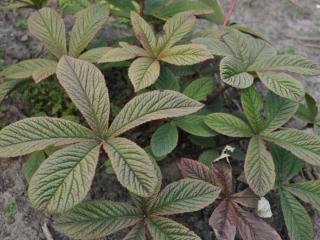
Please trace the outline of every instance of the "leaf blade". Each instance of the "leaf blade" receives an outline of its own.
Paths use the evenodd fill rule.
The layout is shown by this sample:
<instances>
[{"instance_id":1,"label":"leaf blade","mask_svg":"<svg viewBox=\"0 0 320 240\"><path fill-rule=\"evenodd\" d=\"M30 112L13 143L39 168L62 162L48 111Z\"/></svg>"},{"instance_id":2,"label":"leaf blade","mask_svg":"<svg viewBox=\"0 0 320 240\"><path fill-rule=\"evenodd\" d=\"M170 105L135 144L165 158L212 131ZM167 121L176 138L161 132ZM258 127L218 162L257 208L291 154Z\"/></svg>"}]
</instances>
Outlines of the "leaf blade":
<instances>
[{"instance_id":1,"label":"leaf blade","mask_svg":"<svg viewBox=\"0 0 320 240\"><path fill-rule=\"evenodd\" d=\"M171 152L175 149L178 143L178 132L177 128L170 123L166 123L159 128L155 131L151 138L150 144L153 154L157 157L165 156Z\"/></svg>"}]
</instances>

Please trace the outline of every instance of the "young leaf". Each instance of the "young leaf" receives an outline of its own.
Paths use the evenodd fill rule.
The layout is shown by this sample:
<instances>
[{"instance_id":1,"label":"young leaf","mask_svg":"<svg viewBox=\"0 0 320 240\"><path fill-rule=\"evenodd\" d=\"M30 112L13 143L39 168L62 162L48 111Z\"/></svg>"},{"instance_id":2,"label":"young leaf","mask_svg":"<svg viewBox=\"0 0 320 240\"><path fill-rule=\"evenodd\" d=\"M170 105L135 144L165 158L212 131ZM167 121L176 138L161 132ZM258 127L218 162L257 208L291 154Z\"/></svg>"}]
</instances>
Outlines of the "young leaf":
<instances>
[{"instance_id":1,"label":"young leaf","mask_svg":"<svg viewBox=\"0 0 320 240\"><path fill-rule=\"evenodd\" d=\"M156 48L157 41L154 33L152 28L151 27L140 15L135 12L132 11L130 15L131 17L131 23L136 37L140 42L145 50L147 50L148 53L153 56L154 55L154 51Z\"/></svg>"},{"instance_id":2,"label":"young leaf","mask_svg":"<svg viewBox=\"0 0 320 240\"><path fill-rule=\"evenodd\" d=\"M260 114L263 109L263 102L262 98L259 94L254 87L251 87L246 89L241 92L241 101L244 113L249 123L252 128L256 133L260 131L261 127L261 123Z\"/></svg>"},{"instance_id":3,"label":"young leaf","mask_svg":"<svg viewBox=\"0 0 320 240\"><path fill-rule=\"evenodd\" d=\"M43 69L51 68L50 69L54 68L55 69L57 65L57 62L53 60L43 59L38 58L36 59L25 60L18 63L5 68L1 73L1 75L5 77L7 79L27 79L32 77L34 72L40 71ZM51 72L52 75L55 72Z\"/></svg>"},{"instance_id":4,"label":"young leaf","mask_svg":"<svg viewBox=\"0 0 320 240\"><path fill-rule=\"evenodd\" d=\"M259 202L260 197L257 196L250 188L246 188L246 189L240 192L233 194L232 194L231 198L234 203L237 203L243 206L250 208L256 209L258 205L258 200Z\"/></svg>"},{"instance_id":5,"label":"young leaf","mask_svg":"<svg viewBox=\"0 0 320 240\"><path fill-rule=\"evenodd\" d=\"M113 169L120 183L129 190L134 193L140 196L148 197L154 193L159 180L157 177L157 173L153 163L148 154L141 148L133 142L127 139L123 138L114 138L108 140L104 145L104 149L107 153L111 161Z\"/></svg>"},{"instance_id":6,"label":"young leaf","mask_svg":"<svg viewBox=\"0 0 320 240\"><path fill-rule=\"evenodd\" d=\"M262 132L271 132L277 129L282 126L286 123L293 117L296 112L298 108L298 104L289 100L285 98L283 98L270 92L267 96L265 110L265 128Z\"/></svg>"},{"instance_id":7,"label":"young leaf","mask_svg":"<svg viewBox=\"0 0 320 240\"><path fill-rule=\"evenodd\" d=\"M137 59L130 65L128 73L129 77L134 87L135 91L136 92L149 86L156 82L160 74L160 65L159 61L146 57L142 57Z\"/></svg>"},{"instance_id":8,"label":"young leaf","mask_svg":"<svg viewBox=\"0 0 320 240\"><path fill-rule=\"evenodd\" d=\"M28 191L28 195L33 207L42 210L46 209L49 213L59 213L67 211L82 201L86 196L90 189L91 183L95 174L95 171L98 160L100 146L95 143L80 143L57 151L42 163L31 179Z\"/></svg>"},{"instance_id":9,"label":"young leaf","mask_svg":"<svg viewBox=\"0 0 320 240\"><path fill-rule=\"evenodd\" d=\"M201 238L199 237L193 232L182 225L172 220L166 218L156 216L148 218L147 224L148 228L153 239L165 239L184 240L201 240Z\"/></svg>"},{"instance_id":10,"label":"young leaf","mask_svg":"<svg viewBox=\"0 0 320 240\"><path fill-rule=\"evenodd\" d=\"M139 209L131 206L129 204L109 201L93 201L86 203L81 203L69 212L55 219L54 227L60 232L77 239L97 239L134 225L142 218L142 214Z\"/></svg>"},{"instance_id":11,"label":"young leaf","mask_svg":"<svg viewBox=\"0 0 320 240\"><path fill-rule=\"evenodd\" d=\"M170 123L167 123L163 125L152 135L150 144L153 154L157 157L165 156L174 150L178 143L178 131L176 127Z\"/></svg>"},{"instance_id":12,"label":"young leaf","mask_svg":"<svg viewBox=\"0 0 320 240\"><path fill-rule=\"evenodd\" d=\"M286 185L285 188L288 191L292 194L304 201L310 204L319 211L320 209L320 180L315 180L317 181L310 181L293 183Z\"/></svg>"},{"instance_id":13,"label":"young leaf","mask_svg":"<svg viewBox=\"0 0 320 240\"><path fill-rule=\"evenodd\" d=\"M43 117L35 117L22 120L14 123L4 128L0 132L0 157L14 157L45 149L49 146L60 146L80 142L94 142L99 139L88 129L74 122L62 119Z\"/></svg>"},{"instance_id":14,"label":"young leaf","mask_svg":"<svg viewBox=\"0 0 320 240\"><path fill-rule=\"evenodd\" d=\"M85 118L93 130L102 137L106 133L108 126L110 107L108 91L105 84L105 80L103 75L93 64L80 60L64 56L59 62L57 68L57 76L60 83L65 89L69 96Z\"/></svg>"},{"instance_id":15,"label":"young leaf","mask_svg":"<svg viewBox=\"0 0 320 240\"><path fill-rule=\"evenodd\" d=\"M224 113L213 113L209 115L208 115L206 119L205 118L205 123L212 129L217 132L224 135L232 137L249 137L253 135L253 133L249 126L243 121L241 119L234 116L230 114Z\"/></svg>"},{"instance_id":16,"label":"young leaf","mask_svg":"<svg viewBox=\"0 0 320 240\"><path fill-rule=\"evenodd\" d=\"M62 18L53 10L49 8L43 8L36 12L32 13L28 20L28 25L30 32L42 42L49 51L59 59L62 56L67 54L66 39L65 26Z\"/></svg>"},{"instance_id":17,"label":"young leaf","mask_svg":"<svg viewBox=\"0 0 320 240\"><path fill-rule=\"evenodd\" d=\"M183 65L191 65L202 62L209 59L212 59L213 57L210 52L206 49L204 45L196 44L187 44L185 45L181 45L175 46L169 49L162 51L158 58L160 60L171 64L180 66Z\"/></svg>"},{"instance_id":18,"label":"young leaf","mask_svg":"<svg viewBox=\"0 0 320 240\"><path fill-rule=\"evenodd\" d=\"M204 121L205 117L206 116L200 115L191 115L179 119L175 121L176 126L188 133L194 135L194 136L207 137L215 136L218 134L215 132L206 125Z\"/></svg>"},{"instance_id":19,"label":"young leaf","mask_svg":"<svg viewBox=\"0 0 320 240\"><path fill-rule=\"evenodd\" d=\"M267 150L263 141L260 137L256 136L251 138L247 151L244 168L245 172L245 176L248 183L250 187L257 195L262 196L269 192L273 188L275 181L275 169L273 160L271 154Z\"/></svg>"},{"instance_id":20,"label":"young leaf","mask_svg":"<svg viewBox=\"0 0 320 240\"><path fill-rule=\"evenodd\" d=\"M94 48L87 51L82 54L78 57L78 59L93 63L95 63L99 61L103 55L105 55L108 51L112 49L111 47L97 47L99 48Z\"/></svg>"},{"instance_id":21,"label":"young leaf","mask_svg":"<svg viewBox=\"0 0 320 240\"><path fill-rule=\"evenodd\" d=\"M288 75L284 73L272 73L268 72L262 73L258 72L258 75L263 84L271 91L278 95L282 97L287 98L295 102L300 102L303 97L304 97L305 93L304 89L301 83L289 75Z\"/></svg>"},{"instance_id":22,"label":"young leaf","mask_svg":"<svg viewBox=\"0 0 320 240\"><path fill-rule=\"evenodd\" d=\"M280 200L282 212L287 228L289 236L291 240L312 240L313 238L312 222L307 212L297 199L294 198L289 192L285 191L281 191L280 196Z\"/></svg>"},{"instance_id":23,"label":"young leaf","mask_svg":"<svg viewBox=\"0 0 320 240\"><path fill-rule=\"evenodd\" d=\"M209 169L206 165L202 164L201 162L186 158L182 158L179 165L179 168L183 177L185 178L189 178L201 180L209 182L211 182L211 178L210 174Z\"/></svg>"},{"instance_id":24,"label":"young leaf","mask_svg":"<svg viewBox=\"0 0 320 240\"><path fill-rule=\"evenodd\" d=\"M118 47L116 48L112 48L105 54L99 59L98 63L115 62L119 62L129 60L137 57L137 55L131 52L124 48Z\"/></svg>"},{"instance_id":25,"label":"young leaf","mask_svg":"<svg viewBox=\"0 0 320 240\"><path fill-rule=\"evenodd\" d=\"M255 62L250 66L249 65L248 71L255 71L259 72L266 71L286 71L307 75L319 75L320 73L320 66L316 64L311 61L304 58L304 57L292 55L279 55L275 56L272 56L261 58Z\"/></svg>"},{"instance_id":26,"label":"young leaf","mask_svg":"<svg viewBox=\"0 0 320 240\"><path fill-rule=\"evenodd\" d=\"M146 240L145 235L145 228L144 223L139 223L135 225L130 231L123 239L124 240Z\"/></svg>"},{"instance_id":27,"label":"young leaf","mask_svg":"<svg viewBox=\"0 0 320 240\"><path fill-rule=\"evenodd\" d=\"M73 57L78 57L81 53L87 46L97 33L106 21L107 21L109 13L109 9L103 5L92 5L77 13L75 23L70 34L69 49L69 55Z\"/></svg>"},{"instance_id":28,"label":"young leaf","mask_svg":"<svg viewBox=\"0 0 320 240\"><path fill-rule=\"evenodd\" d=\"M262 218L257 217L251 213L242 209L241 207L237 206L236 205L236 210L238 218L237 219L237 225L239 233L242 238L242 239L249 240L281 240L281 238L275 230L268 224L261 219Z\"/></svg>"},{"instance_id":29,"label":"young leaf","mask_svg":"<svg viewBox=\"0 0 320 240\"><path fill-rule=\"evenodd\" d=\"M195 100L200 101L204 101L206 100L208 95L209 95L213 92L214 88L214 83L212 78L208 77L209 78L201 78L193 81L187 86L183 92L183 94Z\"/></svg>"},{"instance_id":30,"label":"young leaf","mask_svg":"<svg viewBox=\"0 0 320 240\"><path fill-rule=\"evenodd\" d=\"M263 134L263 137L265 140L270 141L279 146L289 151L293 154L299 158L312 165L320 165L320 137L312 134L297 130L283 130L275 132Z\"/></svg>"},{"instance_id":31,"label":"young leaf","mask_svg":"<svg viewBox=\"0 0 320 240\"><path fill-rule=\"evenodd\" d=\"M159 195L157 200L154 204L150 211L152 213L158 215L169 215L181 213L197 211L207 206L213 202L219 195L220 189L216 187L209 183L200 180L194 179L183 179L176 182L172 183L168 185L163 189Z\"/></svg>"},{"instance_id":32,"label":"young leaf","mask_svg":"<svg viewBox=\"0 0 320 240\"><path fill-rule=\"evenodd\" d=\"M212 174L213 184L221 189L222 195L225 197L229 197L232 192L232 188L233 184L232 179L232 170L230 165L225 162L221 160L217 162L215 162L213 163L212 170Z\"/></svg>"},{"instance_id":33,"label":"young leaf","mask_svg":"<svg viewBox=\"0 0 320 240\"><path fill-rule=\"evenodd\" d=\"M0 104L8 94L16 87L25 80L8 80L0 84Z\"/></svg>"},{"instance_id":34,"label":"young leaf","mask_svg":"<svg viewBox=\"0 0 320 240\"><path fill-rule=\"evenodd\" d=\"M220 64L220 69L221 79L227 84L233 87L242 89L250 87L253 83L254 79L252 75L246 72L246 69L242 62L236 58L227 56L228 57L223 58Z\"/></svg>"},{"instance_id":35,"label":"young leaf","mask_svg":"<svg viewBox=\"0 0 320 240\"><path fill-rule=\"evenodd\" d=\"M154 120L166 118L178 117L190 114L196 112L204 106L202 104L187 97L182 94L173 91L167 90L162 92L158 91L152 91L147 93L141 94L134 98L128 103L124 107L121 111L116 117L112 123L108 131L108 136L118 136L126 131L144 123Z\"/></svg>"},{"instance_id":36,"label":"young leaf","mask_svg":"<svg viewBox=\"0 0 320 240\"><path fill-rule=\"evenodd\" d=\"M237 218L237 214L232 203L229 201L224 200L216 207L209 220L209 224L212 228L214 231L217 238L222 240L233 240L235 239L236 231Z\"/></svg>"}]
</instances>

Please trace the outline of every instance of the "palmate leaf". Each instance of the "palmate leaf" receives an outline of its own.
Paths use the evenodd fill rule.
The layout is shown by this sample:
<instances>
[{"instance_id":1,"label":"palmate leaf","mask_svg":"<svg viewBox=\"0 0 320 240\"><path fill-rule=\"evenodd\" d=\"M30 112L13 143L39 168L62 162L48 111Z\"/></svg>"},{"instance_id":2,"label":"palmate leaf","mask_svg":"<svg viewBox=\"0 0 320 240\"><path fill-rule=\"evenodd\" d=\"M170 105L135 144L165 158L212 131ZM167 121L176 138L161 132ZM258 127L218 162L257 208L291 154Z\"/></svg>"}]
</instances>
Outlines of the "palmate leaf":
<instances>
[{"instance_id":1,"label":"palmate leaf","mask_svg":"<svg viewBox=\"0 0 320 240\"><path fill-rule=\"evenodd\" d=\"M116 47L118 48L113 48L111 49L99 59L98 63L115 62L119 62L129 60L137 57L137 55L128 50L124 48Z\"/></svg>"},{"instance_id":2,"label":"palmate leaf","mask_svg":"<svg viewBox=\"0 0 320 240\"><path fill-rule=\"evenodd\" d=\"M49 51L59 59L62 56L67 54L66 37L65 26L62 18L53 10L49 8L43 8L36 12L32 13L28 20L28 25L30 32L42 42Z\"/></svg>"},{"instance_id":3,"label":"palmate leaf","mask_svg":"<svg viewBox=\"0 0 320 240\"><path fill-rule=\"evenodd\" d=\"M184 45L180 45L172 47L161 52L161 53L158 57L159 60L175 65L181 66L182 65L192 65L210 59L214 58L213 57L209 51L208 51L204 45L196 44L186 44Z\"/></svg>"},{"instance_id":4,"label":"palmate leaf","mask_svg":"<svg viewBox=\"0 0 320 240\"><path fill-rule=\"evenodd\" d=\"M316 181L311 181L292 183L285 186L285 189L292 194L304 201L310 204L319 211L320 209L320 181L318 180L314 180Z\"/></svg>"},{"instance_id":5,"label":"palmate leaf","mask_svg":"<svg viewBox=\"0 0 320 240\"><path fill-rule=\"evenodd\" d=\"M218 239L229 240L234 240L236 232L237 216L237 214L232 203L229 201L224 200L216 207L209 220L209 225L211 226L215 233Z\"/></svg>"},{"instance_id":6,"label":"palmate leaf","mask_svg":"<svg viewBox=\"0 0 320 240\"><path fill-rule=\"evenodd\" d=\"M43 59L38 58L36 59L25 60L18 63L5 68L1 73L6 79L27 79L33 77L34 73L48 69L54 69L54 71L49 72L52 74L47 74L47 77L55 73L56 65L57 67L57 62L53 60ZM38 78L37 78L33 80L40 79Z\"/></svg>"},{"instance_id":7,"label":"palmate leaf","mask_svg":"<svg viewBox=\"0 0 320 240\"><path fill-rule=\"evenodd\" d=\"M212 129L217 132L224 135L232 137L249 137L253 135L253 133L249 126L242 120L241 119L230 114L224 113L213 113L209 115L208 115L206 119L205 118L205 123Z\"/></svg>"},{"instance_id":8,"label":"palmate leaf","mask_svg":"<svg viewBox=\"0 0 320 240\"><path fill-rule=\"evenodd\" d=\"M76 144L55 152L47 159L42 163L31 179L28 191L28 195L33 207L42 210L46 209L49 213L61 213L69 210L84 199L90 189L91 183L95 174L95 171L98 160L100 146L96 143L83 143L79 144Z\"/></svg>"},{"instance_id":9,"label":"palmate leaf","mask_svg":"<svg viewBox=\"0 0 320 240\"><path fill-rule=\"evenodd\" d=\"M0 157L14 157L45 149L49 146L60 146L80 142L95 142L99 139L90 130L74 122L62 119L43 117L35 117L22 120L14 123L4 128L0 132Z\"/></svg>"},{"instance_id":10,"label":"palmate leaf","mask_svg":"<svg viewBox=\"0 0 320 240\"><path fill-rule=\"evenodd\" d=\"M267 150L263 141L260 137L256 136L251 138L247 151L244 168L246 179L250 187L257 195L262 196L269 192L273 188L275 181L275 169L273 160L271 154Z\"/></svg>"},{"instance_id":11,"label":"palmate leaf","mask_svg":"<svg viewBox=\"0 0 320 240\"><path fill-rule=\"evenodd\" d=\"M8 94L21 83L25 81L23 80L8 80L0 84L0 104Z\"/></svg>"},{"instance_id":12,"label":"palmate leaf","mask_svg":"<svg viewBox=\"0 0 320 240\"><path fill-rule=\"evenodd\" d=\"M299 103L304 96L305 94L304 88L300 82L289 75L285 74L285 73L257 72L259 77L261 81L269 90L282 97L287 98L291 100Z\"/></svg>"},{"instance_id":13,"label":"palmate leaf","mask_svg":"<svg viewBox=\"0 0 320 240\"><path fill-rule=\"evenodd\" d=\"M152 217L148 218L147 223L148 229L153 239L165 239L184 240L201 240L201 238L199 237L193 232L182 225L170 219L157 216Z\"/></svg>"},{"instance_id":14,"label":"palmate leaf","mask_svg":"<svg viewBox=\"0 0 320 240\"><path fill-rule=\"evenodd\" d=\"M157 157L165 156L171 152L175 149L178 143L178 137L179 137L177 128L173 125L170 123L166 123L159 128L154 133L151 138L150 144L152 151L153 154Z\"/></svg>"},{"instance_id":15,"label":"palmate leaf","mask_svg":"<svg viewBox=\"0 0 320 240\"><path fill-rule=\"evenodd\" d=\"M294 115L296 112L298 108L298 103L297 103L285 98L283 98L270 92L269 92L266 99L265 112L265 125L264 123L265 128L264 128L263 132L271 132L279 128L289 121Z\"/></svg>"},{"instance_id":16,"label":"palmate leaf","mask_svg":"<svg viewBox=\"0 0 320 240\"><path fill-rule=\"evenodd\" d=\"M105 84L105 80L103 74L93 64L80 60L65 56L64 55L59 62L57 68L57 76L60 83L64 88L73 102L77 107L85 118L92 129L100 136L105 136L108 126L110 107L108 91Z\"/></svg>"},{"instance_id":17,"label":"palmate leaf","mask_svg":"<svg viewBox=\"0 0 320 240\"><path fill-rule=\"evenodd\" d=\"M219 195L220 189L216 187L209 183L205 182L201 180L193 179L183 179L176 182L172 183L168 185L163 189L159 195L157 200L154 204L150 211L150 213L158 215L169 215L181 213L197 211L207 206L213 202Z\"/></svg>"},{"instance_id":18,"label":"palmate leaf","mask_svg":"<svg viewBox=\"0 0 320 240\"><path fill-rule=\"evenodd\" d=\"M287 228L290 240L312 240L313 238L312 222L307 212L298 200L293 197L289 192L285 191L280 191L280 200L282 212Z\"/></svg>"},{"instance_id":19,"label":"palmate leaf","mask_svg":"<svg viewBox=\"0 0 320 240\"><path fill-rule=\"evenodd\" d=\"M134 87L135 91L136 92L151 85L156 82L160 74L160 65L159 61L146 57L142 57L137 59L130 65L128 72L129 77Z\"/></svg>"},{"instance_id":20,"label":"palmate leaf","mask_svg":"<svg viewBox=\"0 0 320 240\"><path fill-rule=\"evenodd\" d=\"M146 240L145 235L145 228L143 223L140 223L136 224L124 238L123 240Z\"/></svg>"},{"instance_id":21,"label":"palmate leaf","mask_svg":"<svg viewBox=\"0 0 320 240\"><path fill-rule=\"evenodd\" d=\"M97 239L131 226L137 223L142 218L142 214L139 209L132 207L130 204L108 201L93 201L86 203L82 203L77 206L67 213L55 219L54 226L60 232L77 239Z\"/></svg>"},{"instance_id":22,"label":"palmate leaf","mask_svg":"<svg viewBox=\"0 0 320 240\"><path fill-rule=\"evenodd\" d=\"M307 75L319 75L320 73L320 66L305 58L300 56L290 55L278 55L276 56L272 56L261 58L248 67L248 71L255 71L259 72L266 71L285 71L302 74Z\"/></svg>"},{"instance_id":23,"label":"palmate leaf","mask_svg":"<svg viewBox=\"0 0 320 240\"><path fill-rule=\"evenodd\" d=\"M147 153L141 148L133 142L127 139L123 138L112 138L107 141L104 145L104 149L107 153L111 161L112 166L117 178L122 185L132 192L138 195L147 197L152 195L155 191L158 184L159 179L157 178L157 174L156 169L152 161Z\"/></svg>"},{"instance_id":24,"label":"palmate leaf","mask_svg":"<svg viewBox=\"0 0 320 240\"><path fill-rule=\"evenodd\" d=\"M312 165L320 165L320 139L318 136L298 130L282 130L276 132L263 134L263 138L268 141L270 141L279 146L287 150L299 158Z\"/></svg>"},{"instance_id":25,"label":"palmate leaf","mask_svg":"<svg viewBox=\"0 0 320 240\"><path fill-rule=\"evenodd\" d=\"M108 131L108 136L117 136L125 132L130 129L147 122L154 120L166 118L178 117L190 114L196 112L202 108L204 105L187 97L182 94L168 90L164 91L153 91L139 95L128 102L116 117L112 123Z\"/></svg>"},{"instance_id":26,"label":"palmate leaf","mask_svg":"<svg viewBox=\"0 0 320 240\"><path fill-rule=\"evenodd\" d=\"M220 64L220 71L221 79L227 84L233 87L242 89L250 87L253 83L254 79L252 75L246 72L246 69L242 62L237 59L233 57L228 56L224 58L223 58Z\"/></svg>"},{"instance_id":27,"label":"palmate leaf","mask_svg":"<svg viewBox=\"0 0 320 240\"><path fill-rule=\"evenodd\" d=\"M204 77L193 81L187 86L183 92L183 94L195 100L200 101L205 101L209 95L213 92L214 88L214 81L212 78L208 77Z\"/></svg>"},{"instance_id":28,"label":"palmate leaf","mask_svg":"<svg viewBox=\"0 0 320 240\"><path fill-rule=\"evenodd\" d=\"M105 55L108 51L112 49L111 47L97 47L99 48L94 48L87 51L81 54L78 58L78 59L93 63L95 63L99 61L103 55Z\"/></svg>"},{"instance_id":29,"label":"palmate leaf","mask_svg":"<svg viewBox=\"0 0 320 240\"><path fill-rule=\"evenodd\" d=\"M183 177L186 178L190 178L211 182L211 177L209 172L209 168L205 165L201 163L201 162L186 158L182 158L179 165L179 168Z\"/></svg>"},{"instance_id":30,"label":"palmate leaf","mask_svg":"<svg viewBox=\"0 0 320 240\"><path fill-rule=\"evenodd\" d=\"M69 49L69 55L73 57L78 57L81 53L87 46L97 33L106 21L107 21L109 13L109 9L104 5L92 5L77 13L75 23L70 34Z\"/></svg>"},{"instance_id":31,"label":"palmate leaf","mask_svg":"<svg viewBox=\"0 0 320 240\"><path fill-rule=\"evenodd\" d=\"M191 115L179 119L175 121L176 126L188 133L193 135L195 136L206 137L210 137L215 136L218 134L215 132L205 124L204 119L207 117L203 115Z\"/></svg>"}]
</instances>

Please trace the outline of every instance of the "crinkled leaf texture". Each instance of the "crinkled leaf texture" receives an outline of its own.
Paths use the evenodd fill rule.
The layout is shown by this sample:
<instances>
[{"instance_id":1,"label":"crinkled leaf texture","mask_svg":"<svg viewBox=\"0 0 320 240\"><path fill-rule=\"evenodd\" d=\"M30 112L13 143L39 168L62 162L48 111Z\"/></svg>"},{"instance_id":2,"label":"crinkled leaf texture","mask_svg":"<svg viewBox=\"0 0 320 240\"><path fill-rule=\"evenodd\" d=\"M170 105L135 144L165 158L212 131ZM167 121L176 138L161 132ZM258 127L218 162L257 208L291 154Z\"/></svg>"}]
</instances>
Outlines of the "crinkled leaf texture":
<instances>
[{"instance_id":1,"label":"crinkled leaf texture","mask_svg":"<svg viewBox=\"0 0 320 240\"><path fill-rule=\"evenodd\" d=\"M178 117L190 114L196 112L202 108L204 104L202 104L174 91L166 90L164 91L153 91L146 93L141 94L129 101L120 112L116 117L112 123L108 131L108 136L117 136L127 131L128 130L147 122L154 120L166 118Z\"/></svg>"},{"instance_id":2,"label":"crinkled leaf texture","mask_svg":"<svg viewBox=\"0 0 320 240\"><path fill-rule=\"evenodd\" d=\"M124 238L123 240L146 240L145 235L145 230L144 223L140 223L136 224Z\"/></svg>"},{"instance_id":3,"label":"crinkled leaf texture","mask_svg":"<svg viewBox=\"0 0 320 240\"><path fill-rule=\"evenodd\" d=\"M45 149L49 146L60 146L80 142L94 142L98 141L97 137L88 129L74 122L62 119L43 117L35 117L22 120L14 123L4 128L0 132L0 157L14 157L31 153L32 152Z\"/></svg>"},{"instance_id":4,"label":"crinkled leaf texture","mask_svg":"<svg viewBox=\"0 0 320 240\"><path fill-rule=\"evenodd\" d=\"M207 206L213 202L219 195L220 189L216 187L209 183L205 182L201 180L193 179L183 179L176 182L170 184L163 189L159 195L157 200L154 204L150 211L152 214L161 215L169 215L181 213L197 211Z\"/></svg>"},{"instance_id":5,"label":"crinkled leaf texture","mask_svg":"<svg viewBox=\"0 0 320 240\"><path fill-rule=\"evenodd\" d=\"M128 204L109 201L92 201L94 202L82 203L80 204L67 213L55 219L54 227L60 232L77 239L98 239L133 225L137 223L142 218L143 214L140 210Z\"/></svg>"},{"instance_id":6,"label":"crinkled leaf texture","mask_svg":"<svg viewBox=\"0 0 320 240\"><path fill-rule=\"evenodd\" d=\"M180 171L184 178L190 178L211 182L211 178L209 170L209 168L201 162L186 158L182 158L179 165Z\"/></svg>"},{"instance_id":7,"label":"crinkled leaf texture","mask_svg":"<svg viewBox=\"0 0 320 240\"><path fill-rule=\"evenodd\" d=\"M113 138L108 140L104 145L104 149L107 153L111 161L114 170L120 183L130 191L138 195L147 197L152 195L155 191L159 181L155 167L152 161L147 153L137 145L133 142L127 139L123 138Z\"/></svg>"},{"instance_id":8,"label":"crinkled leaf texture","mask_svg":"<svg viewBox=\"0 0 320 240\"><path fill-rule=\"evenodd\" d=\"M103 74L99 70L99 69L92 64L84 61L75 59L70 57L65 56L61 58L57 67L57 76L60 83L64 88L73 102L80 111L92 129L100 136L105 136L108 126L110 107L108 91Z\"/></svg>"},{"instance_id":9,"label":"crinkled leaf texture","mask_svg":"<svg viewBox=\"0 0 320 240\"><path fill-rule=\"evenodd\" d=\"M42 163L31 179L28 191L29 198L34 208L47 211L51 213L59 213L67 211L82 201L86 196L90 188L95 172L96 166L98 161L100 145L96 143L81 143L79 144L72 145L61 150L57 151Z\"/></svg>"}]
</instances>

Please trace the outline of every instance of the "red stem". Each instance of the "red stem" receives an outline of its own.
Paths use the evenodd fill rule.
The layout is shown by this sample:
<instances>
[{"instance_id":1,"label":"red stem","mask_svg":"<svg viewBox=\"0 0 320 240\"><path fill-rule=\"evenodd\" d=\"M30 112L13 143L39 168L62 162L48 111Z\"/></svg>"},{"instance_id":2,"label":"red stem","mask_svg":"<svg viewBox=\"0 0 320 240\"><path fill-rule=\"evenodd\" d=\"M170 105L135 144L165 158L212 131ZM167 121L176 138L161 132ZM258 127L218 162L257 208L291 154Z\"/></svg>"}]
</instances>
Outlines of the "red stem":
<instances>
[{"instance_id":1,"label":"red stem","mask_svg":"<svg viewBox=\"0 0 320 240\"><path fill-rule=\"evenodd\" d=\"M235 9L236 5L238 1L239 0L234 0L231 5L228 12L225 17L224 24L224 26L227 26L229 22L231 16Z\"/></svg>"}]
</instances>

